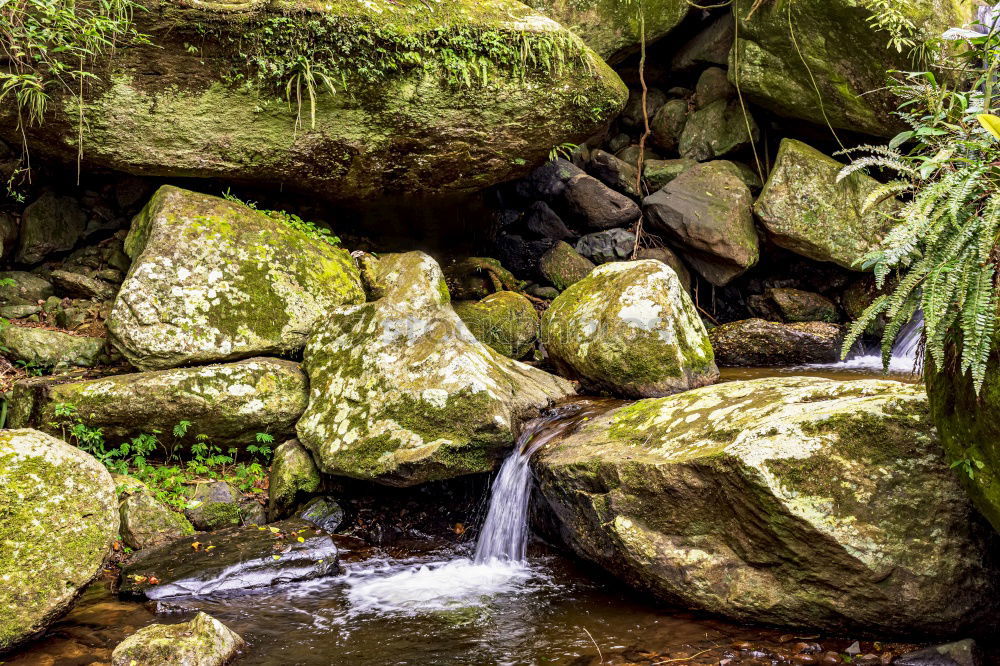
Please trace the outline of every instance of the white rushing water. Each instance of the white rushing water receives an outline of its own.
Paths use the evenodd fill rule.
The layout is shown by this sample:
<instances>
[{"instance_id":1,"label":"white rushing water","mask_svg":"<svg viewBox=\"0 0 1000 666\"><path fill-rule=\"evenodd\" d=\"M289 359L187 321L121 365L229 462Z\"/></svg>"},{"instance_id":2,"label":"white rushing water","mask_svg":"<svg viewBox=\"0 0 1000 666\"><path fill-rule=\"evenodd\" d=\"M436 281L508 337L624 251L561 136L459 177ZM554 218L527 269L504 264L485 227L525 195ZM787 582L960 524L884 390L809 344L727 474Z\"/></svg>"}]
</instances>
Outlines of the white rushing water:
<instances>
[{"instance_id":1,"label":"white rushing water","mask_svg":"<svg viewBox=\"0 0 1000 666\"><path fill-rule=\"evenodd\" d=\"M901 329L893 346L892 353L888 369L890 373L909 374L919 369L918 360L918 353L924 322L922 312L918 311L914 317ZM878 372L883 370L881 351L877 348L869 348L859 345L856 349L846 360L834 363L816 364L810 364L802 367L837 369L860 371L873 371Z\"/></svg>"},{"instance_id":2,"label":"white rushing water","mask_svg":"<svg viewBox=\"0 0 1000 666\"><path fill-rule=\"evenodd\" d=\"M529 504L532 487L532 477L529 464L531 455L563 431L555 423L566 416L558 412L550 416L537 418L526 424L513 451L504 462L492 485L487 517L479 536L474 557L416 563L398 562L349 572L345 579L348 586L348 597L355 612L380 612L413 613L481 605L497 594L523 592L530 581L538 579L539 573L531 568L525 558L529 535ZM570 417L580 411L571 409Z\"/></svg>"}]
</instances>

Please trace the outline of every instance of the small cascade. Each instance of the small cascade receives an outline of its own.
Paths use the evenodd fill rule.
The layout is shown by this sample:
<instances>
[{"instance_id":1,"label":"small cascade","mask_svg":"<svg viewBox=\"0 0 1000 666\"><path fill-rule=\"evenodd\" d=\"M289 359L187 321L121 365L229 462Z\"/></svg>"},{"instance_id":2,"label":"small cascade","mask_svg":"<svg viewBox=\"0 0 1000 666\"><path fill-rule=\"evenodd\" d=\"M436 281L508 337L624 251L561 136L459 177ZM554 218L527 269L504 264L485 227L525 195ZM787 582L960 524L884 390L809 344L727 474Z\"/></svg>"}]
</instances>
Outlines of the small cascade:
<instances>
[{"instance_id":1,"label":"small cascade","mask_svg":"<svg viewBox=\"0 0 1000 666\"><path fill-rule=\"evenodd\" d=\"M532 488L532 477L529 463L532 455L549 442L566 435L587 420L621 403L615 400L581 399L560 405L525 424L513 451L504 462L492 485L487 517L480 534L473 558L459 557L444 561L414 562L386 562L384 566L362 571L349 572L345 580L349 587L348 596L356 613L379 612L412 613L480 605L496 594L522 592L539 575L528 566L526 553L529 536L529 504Z\"/></svg>"},{"instance_id":2,"label":"small cascade","mask_svg":"<svg viewBox=\"0 0 1000 666\"><path fill-rule=\"evenodd\" d=\"M919 349L924 325L923 312L918 310L913 317L900 331L893 346L888 370L892 373L902 374L919 373L920 367ZM883 371L883 364L880 350L876 347L865 346L859 342L854 351L842 362L822 364L811 364L805 367L818 368Z\"/></svg>"}]
</instances>

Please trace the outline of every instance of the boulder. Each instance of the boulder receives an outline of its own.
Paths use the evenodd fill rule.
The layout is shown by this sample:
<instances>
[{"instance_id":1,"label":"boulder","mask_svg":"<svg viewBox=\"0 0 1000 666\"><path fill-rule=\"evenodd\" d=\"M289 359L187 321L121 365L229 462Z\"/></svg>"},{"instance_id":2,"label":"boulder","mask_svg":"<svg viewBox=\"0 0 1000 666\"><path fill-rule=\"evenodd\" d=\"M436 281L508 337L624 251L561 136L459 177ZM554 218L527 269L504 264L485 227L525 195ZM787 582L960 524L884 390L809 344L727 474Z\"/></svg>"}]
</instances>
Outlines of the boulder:
<instances>
[{"instance_id":1,"label":"boulder","mask_svg":"<svg viewBox=\"0 0 1000 666\"><path fill-rule=\"evenodd\" d=\"M965 639L959 641L933 646L903 654L892 663L897 666L980 666L982 662L982 653L974 639Z\"/></svg>"},{"instance_id":2,"label":"boulder","mask_svg":"<svg viewBox=\"0 0 1000 666\"><path fill-rule=\"evenodd\" d=\"M98 575L118 533L119 521L114 482L105 467L89 454L54 437L31 429L0 430L0 599L0 655L37 636L70 608L78 596Z\"/></svg>"},{"instance_id":3,"label":"boulder","mask_svg":"<svg viewBox=\"0 0 1000 666\"><path fill-rule=\"evenodd\" d=\"M364 301L365 297L357 270L348 252L313 237L280 217L257 211L239 203L163 185L135 219L126 241L126 251L134 260L107 323L114 344L133 365L145 371L191 364L232 360L253 356L294 354L301 350L310 332L331 307Z\"/></svg>"},{"instance_id":4,"label":"boulder","mask_svg":"<svg viewBox=\"0 0 1000 666\"><path fill-rule=\"evenodd\" d=\"M597 415L541 450L532 461L541 495L552 510L565 542L579 555L637 587L673 604L749 622L881 636L995 634L998 622L998 560L995 536L976 514L941 453L922 387L884 380L836 381L801 376L724 383L665 398L644 400Z\"/></svg>"},{"instance_id":5,"label":"boulder","mask_svg":"<svg viewBox=\"0 0 1000 666\"><path fill-rule=\"evenodd\" d=\"M529 207L524 216L524 225L531 232L544 238L558 240L575 239L578 235L568 228L559 216L543 201L535 201Z\"/></svg>"},{"instance_id":6,"label":"boulder","mask_svg":"<svg viewBox=\"0 0 1000 666\"><path fill-rule=\"evenodd\" d=\"M720 100L728 101L736 96L736 89L729 81L726 71L719 67L709 67L702 72L696 84L694 101L698 109L702 109Z\"/></svg>"},{"instance_id":7,"label":"boulder","mask_svg":"<svg viewBox=\"0 0 1000 666\"><path fill-rule=\"evenodd\" d=\"M913 69L909 48L895 49L889 46L890 34L871 27L872 10L856 0L797 0L793 3L762 3L755 12L739 12L738 36L730 57L732 80L750 100L784 116L804 119L815 124L888 137L898 132L902 124L894 114L898 102L886 88L886 72L893 69L907 71ZM908 18L917 30L916 38L919 42L938 37L949 28L969 24L975 15L975 4L948 0L895 0L889 5Z\"/></svg>"},{"instance_id":8,"label":"boulder","mask_svg":"<svg viewBox=\"0 0 1000 666\"><path fill-rule=\"evenodd\" d=\"M666 151L672 152L677 150L689 113L688 102L682 99L675 99L668 102L661 107L651 121L652 141L656 146Z\"/></svg>"},{"instance_id":9,"label":"boulder","mask_svg":"<svg viewBox=\"0 0 1000 666\"><path fill-rule=\"evenodd\" d=\"M684 172L698 164L696 160L685 158L667 160L652 160L644 162L643 176L650 190L654 192L661 189Z\"/></svg>"},{"instance_id":10,"label":"boulder","mask_svg":"<svg viewBox=\"0 0 1000 666\"><path fill-rule=\"evenodd\" d=\"M62 196L48 190L25 209L22 218L15 261L21 264L37 264L52 254L72 250L85 228L86 216L75 198L68 196Z\"/></svg>"},{"instance_id":11,"label":"boulder","mask_svg":"<svg viewBox=\"0 0 1000 666\"><path fill-rule=\"evenodd\" d=\"M838 183L837 178L844 165L803 143L792 139L783 139L773 168L754 209L774 243L797 254L819 261L833 262L845 268L859 270L857 264L865 254L877 248L892 222L885 214L892 211L895 202L886 202L866 213L860 210L865 199L878 182L859 171Z\"/></svg>"},{"instance_id":12,"label":"boulder","mask_svg":"<svg viewBox=\"0 0 1000 666\"><path fill-rule=\"evenodd\" d=\"M615 156L630 165L637 166L640 154L644 162L650 160L658 160L663 158L651 149L648 144L643 150L638 144L632 144L616 152Z\"/></svg>"},{"instance_id":13,"label":"boulder","mask_svg":"<svg viewBox=\"0 0 1000 666\"><path fill-rule=\"evenodd\" d=\"M211 616L199 611L191 621L172 624L154 624L143 627L116 646L111 655L113 666L223 666L235 657L246 644L240 636Z\"/></svg>"},{"instance_id":14,"label":"boulder","mask_svg":"<svg viewBox=\"0 0 1000 666\"><path fill-rule=\"evenodd\" d=\"M273 520L286 517L303 500L318 491L322 484L322 479L310 454L297 440L291 439L276 447L274 451L268 476L268 517Z\"/></svg>"},{"instance_id":15,"label":"boulder","mask_svg":"<svg viewBox=\"0 0 1000 666\"><path fill-rule=\"evenodd\" d=\"M194 488L184 513L197 530L208 531L219 530L241 525L258 525L266 522L266 516L260 504L254 499L245 497L230 484L224 481L197 483Z\"/></svg>"},{"instance_id":16,"label":"boulder","mask_svg":"<svg viewBox=\"0 0 1000 666\"><path fill-rule=\"evenodd\" d=\"M575 246L576 252L595 263L600 264L629 259L635 249L636 239L635 234L624 229L617 228L585 235L579 239Z\"/></svg>"},{"instance_id":17,"label":"boulder","mask_svg":"<svg viewBox=\"0 0 1000 666\"><path fill-rule=\"evenodd\" d=\"M33 273L18 271L5 271L0 273L0 301L4 306L27 305L37 305L38 301L43 301L54 295L52 284L47 280Z\"/></svg>"},{"instance_id":18,"label":"boulder","mask_svg":"<svg viewBox=\"0 0 1000 666\"><path fill-rule=\"evenodd\" d=\"M254 441L257 432L267 432L280 441L293 435L295 423L304 410L307 399L307 380L298 363L276 359L256 358L234 363L120 375L77 381L46 377L21 380L15 385L11 401L10 423L18 427L30 425L44 429L68 425L77 417L92 427L100 427L108 439L121 440L157 430L169 434L182 420L190 423L181 441L190 445L200 433L219 445L244 446ZM75 406L75 414L68 418L57 414L59 404Z\"/></svg>"},{"instance_id":19,"label":"boulder","mask_svg":"<svg viewBox=\"0 0 1000 666\"><path fill-rule=\"evenodd\" d=\"M344 520L344 511L338 502L331 497L323 496L314 498L297 514L299 518L312 524L324 531L331 534L335 532Z\"/></svg>"},{"instance_id":20,"label":"boulder","mask_svg":"<svg viewBox=\"0 0 1000 666\"><path fill-rule=\"evenodd\" d=\"M120 592L123 596L156 600L190 596L205 596L217 593L245 591L297 581L313 579L339 573L338 550L331 537L309 523L298 519L291 519L262 526L240 526L180 539L157 548L141 551L123 567Z\"/></svg>"},{"instance_id":21,"label":"boulder","mask_svg":"<svg viewBox=\"0 0 1000 666\"><path fill-rule=\"evenodd\" d=\"M534 279L540 276L539 269L539 258L556 244L557 240L550 238L533 239L520 234L505 231L498 234L495 243L498 254L504 265L519 276L528 279Z\"/></svg>"},{"instance_id":22,"label":"boulder","mask_svg":"<svg viewBox=\"0 0 1000 666\"><path fill-rule=\"evenodd\" d=\"M745 148L758 141L760 132L755 120L748 110L744 111L737 100L729 100L719 99L690 114L680 137L678 148L681 156L700 161L705 161L722 157Z\"/></svg>"},{"instance_id":23,"label":"boulder","mask_svg":"<svg viewBox=\"0 0 1000 666\"><path fill-rule=\"evenodd\" d=\"M83 274L64 270L54 270L48 275L61 294L73 298L91 299L102 301L113 300L118 290L118 286L101 279Z\"/></svg>"},{"instance_id":24,"label":"boulder","mask_svg":"<svg viewBox=\"0 0 1000 666\"><path fill-rule=\"evenodd\" d=\"M563 0L530 0L528 4L543 12L582 37L585 42L604 59L613 64L639 49L641 35L638 14L639 5L626 2L599 0L576 0L570 3ZM648 44L667 34L682 22L690 10L688 0L653 0L641 6L645 14L645 38Z\"/></svg>"},{"instance_id":25,"label":"boulder","mask_svg":"<svg viewBox=\"0 0 1000 666\"><path fill-rule=\"evenodd\" d=\"M18 219L12 214L5 212L0 212L0 260L7 261L16 247L19 231Z\"/></svg>"},{"instance_id":26,"label":"boulder","mask_svg":"<svg viewBox=\"0 0 1000 666\"><path fill-rule=\"evenodd\" d=\"M839 318L837 309L834 303L825 297L817 293L790 288L771 288L766 291L766 296L776 307L784 321L791 322L809 322L813 321L832 322L837 322Z\"/></svg>"},{"instance_id":27,"label":"boulder","mask_svg":"<svg viewBox=\"0 0 1000 666\"><path fill-rule=\"evenodd\" d=\"M115 475L116 489L119 495L120 533L124 544L136 550L157 546L182 537L194 534L194 528L184 515L171 509L156 499L144 483L128 476Z\"/></svg>"},{"instance_id":28,"label":"boulder","mask_svg":"<svg viewBox=\"0 0 1000 666\"><path fill-rule=\"evenodd\" d=\"M673 270L658 260L608 263L595 269L590 275L571 286L552 302L542 319L542 339L550 358L563 373L577 377L590 389L630 397L661 396L712 383L719 377L706 330L687 292Z\"/></svg>"},{"instance_id":29,"label":"boulder","mask_svg":"<svg viewBox=\"0 0 1000 666\"><path fill-rule=\"evenodd\" d=\"M682 285L686 291L690 292L691 286L691 276L686 266L677 254L667 247L653 247L649 248L640 248L637 253L636 259L650 259L659 261L669 266L677 275Z\"/></svg>"},{"instance_id":30,"label":"boulder","mask_svg":"<svg viewBox=\"0 0 1000 666\"><path fill-rule=\"evenodd\" d=\"M664 188L645 198L643 203L647 221L652 228L664 231L685 250L684 255L691 266L715 286L724 286L757 263L759 256L759 244L752 213L752 195L742 180L735 165L726 161L717 161L692 167L670 182Z\"/></svg>"},{"instance_id":31,"label":"boulder","mask_svg":"<svg viewBox=\"0 0 1000 666\"><path fill-rule=\"evenodd\" d=\"M618 192L634 197L640 195L637 186L637 170L634 166L603 150L596 150L591 153L591 157L587 164L587 171L606 185Z\"/></svg>"},{"instance_id":32,"label":"boulder","mask_svg":"<svg viewBox=\"0 0 1000 666\"><path fill-rule=\"evenodd\" d=\"M548 162L534 171L531 175L519 184L518 191L528 198L540 197L565 219L591 229L605 229L630 225L642 214L635 202L625 195L611 189L603 183L566 160L556 159Z\"/></svg>"},{"instance_id":33,"label":"boulder","mask_svg":"<svg viewBox=\"0 0 1000 666\"><path fill-rule=\"evenodd\" d=\"M538 338L539 320L538 314L531 302L521 294L509 291L499 291L475 302L454 302L454 309L476 339L502 355L515 360L520 360L529 354L534 348Z\"/></svg>"},{"instance_id":34,"label":"boulder","mask_svg":"<svg viewBox=\"0 0 1000 666\"><path fill-rule=\"evenodd\" d=\"M540 271L545 278L561 292L590 273L594 269L595 264L579 253L571 246L564 242L560 242L542 256L540 262Z\"/></svg>"},{"instance_id":35,"label":"boulder","mask_svg":"<svg viewBox=\"0 0 1000 666\"><path fill-rule=\"evenodd\" d=\"M646 89L645 110L643 104L643 92L641 88L630 88L628 100L618 119L620 123L627 127L634 128L643 128L646 115L651 119L668 99L667 94L658 88L652 87Z\"/></svg>"},{"instance_id":36,"label":"boulder","mask_svg":"<svg viewBox=\"0 0 1000 666\"><path fill-rule=\"evenodd\" d=\"M105 349L106 341L102 338L75 335L67 332L8 324L0 327L0 342L7 350L8 355L31 366L47 369L70 366L85 367L92 367L98 364Z\"/></svg>"},{"instance_id":37,"label":"boulder","mask_svg":"<svg viewBox=\"0 0 1000 666\"><path fill-rule=\"evenodd\" d=\"M752 367L789 366L813 363L830 363L839 360L844 331L840 326L831 323L813 322L786 324L758 319L750 319L726 323L712 329L709 334L718 364L722 367Z\"/></svg>"},{"instance_id":38,"label":"boulder","mask_svg":"<svg viewBox=\"0 0 1000 666\"><path fill-rule=\"evenodd\" d=\"M444 271L447 285L453 297L459 300L477 300L497 291L519 289L522 284L499 260L489 257L467 257L449 265Z\"/></svg>"},{"instance_id":39,"label":"boulder","mask_svg":"<svg viewBox=\"0 0 1000 666\"><path fill-rule=\"evenodd\" d=\"M723 16L719 17L681 47L673 57L671 68L676 71L689 71L705 65L727 66L729 58L729 54L735 35L735 21L731 12L726 12Z\"/></svg>"},{"instance_id":40,"label":"boulder","mask_svg":"<svg viewBox=\"0 0 1000 666\"><path fill-rule=\"evenodd\" d=\"M95 63L101 74L88 93L82 155L84 170L105 167L135 175L204 179L297 190L314 197L361 201L389 193L439 194L472 192L520 177L557 145L585 140L619 112L628 93L618 76L571 32L515 0L455 0L439 7L412 0L406 2L338 0L317 4L299 0L256 0L244 3L165 3L135 16L137 29L149 36L149 43L115 50L115 56ZM26 129L32 154L54 153L68 160L77 157L78 112L69 102L71 94L54 93L45 122ZM0 108L0 135L20 141L15 104Z\"/></svg>"},{"instance_id":41,"label":"boulder","mask_svg":"<svg viewBox=\"0 0 1000 666\"><path fill-rule=\"evenodd\" d=\"M368 258L366 271L374 300L363 305L335 308L310 340L305 351L304 366L310 381L310 403L296 427L299 441L311 451L321 472L403 486L468 474L488 472L513 443L520 423L556 400L574 393L569 382L506 358L477 340L449 305L449 293L437 262L421 252Z\"/></svg>"}]
</instances>

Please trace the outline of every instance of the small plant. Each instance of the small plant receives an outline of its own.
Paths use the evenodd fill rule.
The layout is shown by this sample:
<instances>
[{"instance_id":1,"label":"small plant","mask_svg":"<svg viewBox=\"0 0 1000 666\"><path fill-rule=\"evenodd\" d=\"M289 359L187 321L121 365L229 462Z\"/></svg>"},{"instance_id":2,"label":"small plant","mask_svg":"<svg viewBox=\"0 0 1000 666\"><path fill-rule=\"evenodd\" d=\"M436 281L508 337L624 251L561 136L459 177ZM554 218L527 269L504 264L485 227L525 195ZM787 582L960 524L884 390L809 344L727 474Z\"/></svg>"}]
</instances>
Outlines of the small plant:
<instances>
[{"instance_id":1,"label":"small plant","mask_svg":"<svg viewBox=\"0 0 1000 666\"><path fill-rule=\"evenodd\" d=\"M45 375L51 373L51 367L33 360L27 360L19 359L15 361L15 365L25 371L27 375L36 377ZM4 347L4 352L9 352L10 350Z\"/></svg>"},{"instance_id":2,"label":"small plant","mask_svg":"<svg viewBox=\"0 0 1000 666\"><path fill-rule=\"evenodd\" d=\"M301 127L302 122L303 92L307 96L310 110L310 128L315 129L317 95L324 91L334 96L337 91L332 79L323 66L312 62L303 55L297 55L290 67L290 74L285 87L286 100L290 106L293 98L293 92L297 110L295 125L296 129Z\"/></svg>"},{"instance_id":3,"label":"small plant","mask_svg":"<svg viewBox=\"0 0 1000 666\"><path fill-rule=\"evenodd\" d=\"M579 145L570 142L566 142L553 147L549 152L548 158L551 161L561 158L567 160L571 160L573 152L578 149Z\"/></svg>"},{"instance_id":4,"label":"small plant","mask_svg":"<svg viewBox=\"0 0 1000 666\"><path fill-rule=\"evenodd\" d=\"M333 235L331 231L312 222L304 220L297 215L286 211L259 209L256 202L242 200L232 194L229 188L221 193L225 200L244 205L307 235L314 240L322 242L334 247L339 247L341 240L338 236Z\"/></svg>"}]
</instances>

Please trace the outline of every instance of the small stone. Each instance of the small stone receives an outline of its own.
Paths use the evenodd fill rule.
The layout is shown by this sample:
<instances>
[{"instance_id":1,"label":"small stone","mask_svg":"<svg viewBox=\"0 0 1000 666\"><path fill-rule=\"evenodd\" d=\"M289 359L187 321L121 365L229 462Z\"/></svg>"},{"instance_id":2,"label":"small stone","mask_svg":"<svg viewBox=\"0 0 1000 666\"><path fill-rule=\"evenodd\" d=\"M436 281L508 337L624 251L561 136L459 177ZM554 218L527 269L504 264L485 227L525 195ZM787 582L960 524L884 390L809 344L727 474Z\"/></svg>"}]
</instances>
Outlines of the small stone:
<instances>
[{"instance_id":1,"label":"small stone","mask_svg":"<svg viewBox=\"0 0 1000 666\"><path fill-rule=\"evenodd\" d=\"M861 649L860 644L857 640L845 649L844 652L849 655L853 656L857 655L861 653Z\"/></svg>"},{"instance_id":2,"label":"small stone","mask_svg":"<svg viewBox=\"0 0 1000 666\"><path fill-rule=\"evenodd\" d=\"M344 517L344 512L341 506L334 498L325 496L312 499L298 514L298 518L306 521L331 534L335 533L343 521Z\"/></svg>"},{"instance_id":3,"label":"small stone","mask_svg":"<svg viewBox=\"0 0 1000 666\"><path fill-rule=\"evenodd\" d=\"M640 153L643 155L643 161L662 159L660 155L653 151L648 144L643 151L637 144L633 144L615 153L615 156L633 167L637 165Z\"/></svg>"},{"instance_id":4,"label":"small stone","mask_svg":"<svg viewBox=\"0 0 1000 666\"><path fill-rule=\"evenodd\" d=\"M606 146L608 152L614 154L630 145L631 139L627 133L619 133L607 141Z\"/></svg>"},{"instance_id":5,"label":"small stone","mask_svg":"<svg viewBox=\"0 0 1000 666\"><path fill-rule=\"evenodd\" d=\"M278 445L274 451L268 477L268 515L273 520L287 517L298 503L320 489L322 480L309 452L295 438Z\"/></svg>"},{"instance_id":6,"label":"small stone","mask_svg":"<svg viewBox=\"0 0 1000 666\"><path fill-rule=\"evenodd\" d=\"M25 326L7 325L0 330L0 343L7 347L11 356L16 359L43 368L51 368L67 366L92 367L98 364L105 347L105 340L101 338L73 335L65 332Z\"/></svg>"},{"instance_id":7,"label":"small stone","mask_svg":"<svg viewBox=\"0 0 1000 666\"><path fill-rule=\"evenodd\" d=\"M551 286L532 284L525 288L525 292L537 298L550 301L557 297L560 292L557 288Z\"/></svg>"},{"instance_id":8,"label":"small stone","mask_svg":"<svg viewBox=\"0 0 1000 666\"><path fill-rule=\"evenodd\" d=\"M635 247L635 234L623 229L611 229L606 231L596 232L582 237L575 245L575 251L597 264L629 259Z\"/></svg>"},{"instance_id":9,"label":"small stone","mask_svg":"<svg viewBox=\"0 0 1000 666\"><path fill-rule=\"evenodd\" d=\"M244 639L216 619L201 611L191 621L175 624L154 624L143 627L120 643L112 653L112 666L225 666L245 645Z\"/></svg>"},{"instance_id":10,"label":"small stone","mask_svg":"<svg viewBox=\"0 0 1000 666\"><path fill-rule=\"evenodd\" d=\"M637 187L637 172L635 166L631 165L609 153L601 150L594 150L587 165L587 171L606 185L619 192L631 196L639 196L639 191Z\"/></svg>"},{"instance_id":11,"label":"small stone","mask_svg":"<svg viewBox=\"0 0 1000 666\"><path fill-rule=\"evenodd\" d=\"M744 112L737 100L729 100L719 99L692 113L685 124L679 143L680 156L702 161L720 158L748 147L759 140L759 128L749 111Z\"/></svg>"},{"instance_id":12,"label":"small stone","mask_svg":"<svg viewBox=\"0 0 1000 666\"><path fill-rule=\"evenodd\" d=\"M676 151L689 115L688 104L685 100L675 99L668 102L661 107L651 122L652 136L653 143L658 147L669 152Z\"/></svg>"}]
</instances>

